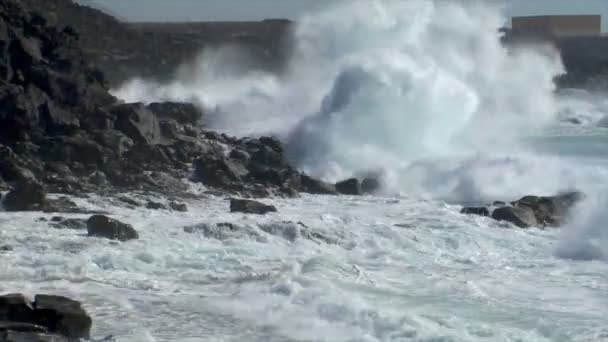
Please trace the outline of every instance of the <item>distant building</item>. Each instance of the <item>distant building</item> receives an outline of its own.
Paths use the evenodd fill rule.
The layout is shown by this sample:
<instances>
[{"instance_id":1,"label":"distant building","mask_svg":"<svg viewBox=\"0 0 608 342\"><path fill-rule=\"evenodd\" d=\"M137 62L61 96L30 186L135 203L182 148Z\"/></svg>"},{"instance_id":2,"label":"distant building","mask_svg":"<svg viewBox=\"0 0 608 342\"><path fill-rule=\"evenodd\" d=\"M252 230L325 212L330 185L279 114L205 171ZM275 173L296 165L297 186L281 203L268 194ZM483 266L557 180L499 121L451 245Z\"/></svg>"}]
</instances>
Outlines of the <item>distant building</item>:
<instances>
[{"instance_id":1,"label":"distant building","mask_svg":"<svg viewBox=\"0 0 608 342\"><path fill-rule=\"evenodd\" d=\"M534 16L512 17L512 33L517 35L554 36L558 37L579 36L601 36L601 15L548 15L544 16Z\"/></svg>"}]
</instances>

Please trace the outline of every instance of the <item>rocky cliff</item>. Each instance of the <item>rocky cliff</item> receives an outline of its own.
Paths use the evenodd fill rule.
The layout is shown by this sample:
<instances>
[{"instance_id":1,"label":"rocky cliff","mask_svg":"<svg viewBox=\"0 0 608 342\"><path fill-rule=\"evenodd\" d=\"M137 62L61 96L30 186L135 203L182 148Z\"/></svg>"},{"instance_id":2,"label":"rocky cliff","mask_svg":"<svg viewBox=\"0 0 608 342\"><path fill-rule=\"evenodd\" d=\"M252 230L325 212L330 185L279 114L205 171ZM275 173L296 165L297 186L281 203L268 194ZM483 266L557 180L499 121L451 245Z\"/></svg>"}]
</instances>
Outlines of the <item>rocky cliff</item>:
<instances>
[{"instance_id":1,"label":"rocky cliff","mask_svg":"<svg viewBox=\"0 0 608 342\"><path fill-rule=\"evenodd\" d=\"M204 129L204 114L191 104L169 103L145 105L121 103L108 93L102 72L91 68L79 43L80 34L70 26L62 28L48 24L53 19L17 0L0 1L0 189L15 188L7 197L16 209L45 209L43 190L62 193L107 192L127 190L143 190L179 193L187 189L182 179L191 179L219 191L245 194L251 196L284 195L291 196L300 191L316 191L323 186L301 174L289 165L279 142L269 137L257 139L236 139ZM36 202L28 204L22 197L34 198Z\"/></svg>"}]
</instances>

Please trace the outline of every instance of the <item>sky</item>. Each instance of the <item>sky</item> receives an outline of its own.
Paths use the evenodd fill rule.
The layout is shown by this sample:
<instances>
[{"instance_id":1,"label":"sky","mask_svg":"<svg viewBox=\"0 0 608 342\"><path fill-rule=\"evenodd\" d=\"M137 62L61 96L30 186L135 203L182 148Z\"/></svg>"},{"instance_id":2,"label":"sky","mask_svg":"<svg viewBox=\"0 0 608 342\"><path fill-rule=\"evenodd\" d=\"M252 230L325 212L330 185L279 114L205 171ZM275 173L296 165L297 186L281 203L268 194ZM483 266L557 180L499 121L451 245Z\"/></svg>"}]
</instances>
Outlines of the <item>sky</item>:
<instances>
[{"instance_id":1,"label":"sky","mask_svg":"<svg viewBox=\"0 0 608 342\"><path fill-rule=\"evenodd\" d=\"M95 4L124 20L135 21L220 21L243 20L259 20L269 18L283 18L296 19L303 14L326 5L330 1L349 1L347 0L77 0L78 2ZM488 0L506 3L507 16L522 15L563 14L602 14L604 32L608 27L608 0Z\"/></svg>"}]
</instances>

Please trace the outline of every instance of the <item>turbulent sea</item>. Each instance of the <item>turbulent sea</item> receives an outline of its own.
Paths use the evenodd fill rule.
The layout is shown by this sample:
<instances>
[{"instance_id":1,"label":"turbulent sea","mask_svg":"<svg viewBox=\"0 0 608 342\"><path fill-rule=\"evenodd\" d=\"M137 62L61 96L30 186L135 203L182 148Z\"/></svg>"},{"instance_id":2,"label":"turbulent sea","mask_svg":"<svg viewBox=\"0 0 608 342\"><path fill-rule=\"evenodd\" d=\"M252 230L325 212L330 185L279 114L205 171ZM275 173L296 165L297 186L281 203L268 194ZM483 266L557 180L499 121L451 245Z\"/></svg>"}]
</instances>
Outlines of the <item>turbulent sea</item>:
<instances>
[{"instance_id":1,"label":"turbulent sea","mask_svg":"<svg viewBox=\"0 0 608 342\"><path fill-rule=\"evenodd\" d=\"M348 2L302 18L293 32L294 54L289 70L279 76L247 71L237 46L204 52L195 64L182 66L173 83L158 84L138 78L113 92L128 101L189 100L207 108L210 127L236 135L276 135L284 141L293 164L313 175L332 181L372 171L383 175L383 191L375 196L304 196L294 199L268 199L280 212L265 216L230 214L226 198L208 195L187 201L189 213L126 208L111 198L74 199L83 207L111 212L116 219L133 224L141 239L123 243L87 237L83 231L54 229L39 219L43 213L3 213L0 217L0 242L14 248L0 253L0 292L59 293L81 300L94 319L93 336L113 335L120 341L608 341L608 132L600 123L608 113L607 95L572 89L556 91L552 79L564 72L557 53L547 46L503 48L497 30L504 21L499 7L472 1L361 1ZM550 195L575 188L587 194L561 229L521 229L486 218L458 214L463 205L514 200L527 194Z\"/></svg>"}]
</instances>

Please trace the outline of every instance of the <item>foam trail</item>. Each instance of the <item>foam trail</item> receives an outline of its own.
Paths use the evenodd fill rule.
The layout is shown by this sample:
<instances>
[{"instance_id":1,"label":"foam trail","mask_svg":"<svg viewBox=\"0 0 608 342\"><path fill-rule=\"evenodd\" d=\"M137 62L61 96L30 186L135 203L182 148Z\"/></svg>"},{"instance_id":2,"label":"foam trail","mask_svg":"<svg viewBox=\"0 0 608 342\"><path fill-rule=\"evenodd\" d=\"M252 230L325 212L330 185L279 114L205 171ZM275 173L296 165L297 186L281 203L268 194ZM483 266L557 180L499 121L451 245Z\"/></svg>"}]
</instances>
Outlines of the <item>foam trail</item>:
<instances>
[{"instance_id":1,"label":"foam trail","mask_svg":"<svg viewBox=\"0 0 608 342\"><path fill-rule=\"evenodd\" d=\"M224 51L207 51L190 76L181 75L169 85L155 85L136 80L114 92L123 99L148 101L158 99L192 100L213 109L211 127L241 135L272 134L280 136L288 145L290 156L299 167L313 175L332 180L350 176L360 171L384 169L397 187L417 180L403 179L402 171L421 159L443 159L469 160L474 155L491 153L494 159L521 151L517 146L523 136L535 133L557 114L552 78L564 71L558 55L550 49L517 49L509 51L500 44L499 29L505 21L498 6L488 2L415 0L409 1L356 0L344 2L300 19L294 33L295 50L289 71L282 77L254 72L213 73L214 69L229 70L233 67L225 64Z\"/></svg>"}]
</instances>

